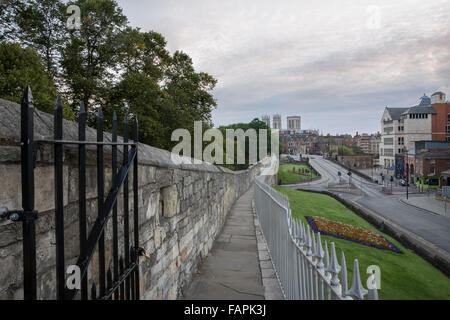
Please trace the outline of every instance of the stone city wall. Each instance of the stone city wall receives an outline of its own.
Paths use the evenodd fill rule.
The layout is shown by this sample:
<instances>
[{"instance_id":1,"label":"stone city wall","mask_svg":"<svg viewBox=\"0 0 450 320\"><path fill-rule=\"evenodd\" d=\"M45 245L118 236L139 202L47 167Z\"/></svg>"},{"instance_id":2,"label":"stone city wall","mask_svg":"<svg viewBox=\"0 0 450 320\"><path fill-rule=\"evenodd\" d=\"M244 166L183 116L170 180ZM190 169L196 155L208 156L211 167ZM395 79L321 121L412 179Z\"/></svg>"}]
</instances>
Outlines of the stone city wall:
<instances>
[{"instance_id":1,"label":"stone city wall","mask_svg":"<svg viewBox=\"0 0 450 320\"><path fill-rule=\"evenodd\" d=\"M150 255L150 260L140 256L140 285L141 299L175 299L180 297L196 272L199 264L206 256L223 225L229 211L235 200L251 186L255 175L259 174L263 165L261 162L244 171L235 172L205 163L192 165L183 164L177 165L170 160L170 152L139 143L139 243ZM49 145L43 145L38 148L35 172L35 200L38 217L36 221L37 265L37 287L39 299L52 299L56 298L55 273L55 242L53 148ZM1 179L0 206L11 209L21 209L20 137L20 105L0 99L0 175ZM0 299L23 299L22 280L23 276L22 227L21 222L0 221ZM64 197L65 249L66 267L75 262L79 252L77 146L64 146ZM96 147L87 147L87 213L89 231L97 216ZM53 116L36 110L35 115L35 139L51 139L53 132ZM105 230L107 267L112 264L112 228L110 220ZM111 185L110 147L105 147L105 198ZM78 124L64 120L64 140L77 140ZM89 271L89 288L95 280L98 285L98 255L94 254ZM119 239L123 239L123 193L118 200ZM130 191L129 202L131 231L133 224L132 174L129 181ZM88 127L87 140L96 141L96 131ZM110 134L105 134L105 140L111 140ZM133 243L132 231L129 242ZM120 250L123 255L123 243Z\"/></svg>"}]
</instances>

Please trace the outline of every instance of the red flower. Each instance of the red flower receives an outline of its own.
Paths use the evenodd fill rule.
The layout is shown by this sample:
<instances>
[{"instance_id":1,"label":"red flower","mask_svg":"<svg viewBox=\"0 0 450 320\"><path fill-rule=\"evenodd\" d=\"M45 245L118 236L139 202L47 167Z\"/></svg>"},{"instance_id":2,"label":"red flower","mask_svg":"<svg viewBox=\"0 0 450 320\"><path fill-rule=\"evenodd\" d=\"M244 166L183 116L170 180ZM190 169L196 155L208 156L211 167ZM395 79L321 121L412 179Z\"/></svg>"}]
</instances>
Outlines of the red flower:
<instances>
[{"instance_id":1,"label":"red flower","mask_svg":"<svg viewBox=\"0 0 450 320\"><path fill-rule=\"evenodd\" d=\"M385 238L378 234L372 231L367 229L346 224L339 222L334 221L321 217L314 216L313 219L319 231L324 232L335 235L345 236L351 239L361 241L367 244L381 245L387 247L393 247Z\"/></svg>"}]
</instances>

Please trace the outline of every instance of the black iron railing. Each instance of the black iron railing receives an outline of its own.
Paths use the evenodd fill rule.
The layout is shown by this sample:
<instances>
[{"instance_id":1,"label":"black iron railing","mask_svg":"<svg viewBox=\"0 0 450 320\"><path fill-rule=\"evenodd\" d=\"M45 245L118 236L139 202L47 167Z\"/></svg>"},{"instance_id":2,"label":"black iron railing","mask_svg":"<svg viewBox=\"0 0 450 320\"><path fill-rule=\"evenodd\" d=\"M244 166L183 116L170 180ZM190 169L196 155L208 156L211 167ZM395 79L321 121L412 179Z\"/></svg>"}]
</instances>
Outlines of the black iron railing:
<instances>
[{"instance_id":1,"label":"black iron railing","mask_svg":"<svg viewBox=\"0 0 450 320\"><path fill-rule=\"evenodd\" d=\"M52 144L54 151L55 195L56 273L56 299L75 299L79 290L79 299L139 299L139 274L138 257L144 253L143 249L139 248L138 217L138 124L135 116L133 123L133 142L128 141L128 116L125 116L123 142L117 142L117 117L114 112L112 124L112 142L106 142L103 138L103 126L104 120L101 108L97 112L97 141L86 141L86 110L81 102L78 123L78 141L63 140L63 119L61 98L57 98L54 114L54 140L34 140L34 125L33 121L34 109L30 87L26 87L21 104L21 138L22 210L7 213L3 215L15 221L22 221L23 229L24 299L29 300L37 299L36 280L36 240L35 221L38 217L34 202L34 179L35 155L38 144ZM64 253L64 188L63 169L63 147L72 144L78 145L79 241L80 252L76 264L80 268L81 280L81 288L69 289L66 285L66 265ZM90 231L87 230L86 203L86 145L95 145L97 149L97 170L98 210L95 222ZM112 186L105 198L104 149L107 144L112 148ZM112 219L112 267L106 267L105 254L105 229L108 219ZM123 191L123 255L119 254L118 215L117 202L121 188ZM129 171L133 164L133 204L134 242L130 243L129 186L128 181ZM92 285L89 294L88 283L88 269L96 247L98 250L98 286L92 278ZM119 169L118 165L118 147L123 147L123 163Z\"/></svg>"}]
</instances>

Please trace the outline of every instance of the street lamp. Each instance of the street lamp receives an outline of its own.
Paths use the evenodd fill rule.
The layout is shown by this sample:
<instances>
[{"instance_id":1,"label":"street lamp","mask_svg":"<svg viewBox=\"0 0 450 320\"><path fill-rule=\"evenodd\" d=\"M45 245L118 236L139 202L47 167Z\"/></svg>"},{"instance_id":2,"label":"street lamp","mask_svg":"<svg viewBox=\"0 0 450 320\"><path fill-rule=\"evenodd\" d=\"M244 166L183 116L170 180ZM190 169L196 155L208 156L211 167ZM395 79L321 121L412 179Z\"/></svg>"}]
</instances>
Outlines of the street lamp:
<instances>
[{"instance_id":1,"label":"street lamp","mask_svg":"<svg viewBox=\"0 0 450 320\"><path fill-rule=\"evenodd\" d=\"M409 191L408 189L409 185L409 167L407 167L406 174L407 172L406 177L406 199L408 199Z\"/></svg>"},{"instance_id":2,"label":"street lamp","mask_svg":"<svg viewBox=\"0 0 450 320\"><path fill-rule=\"evenodd\" d=\"M374 162L372 158L372 183L374 180Z\"/></svg>"}]
</instances>

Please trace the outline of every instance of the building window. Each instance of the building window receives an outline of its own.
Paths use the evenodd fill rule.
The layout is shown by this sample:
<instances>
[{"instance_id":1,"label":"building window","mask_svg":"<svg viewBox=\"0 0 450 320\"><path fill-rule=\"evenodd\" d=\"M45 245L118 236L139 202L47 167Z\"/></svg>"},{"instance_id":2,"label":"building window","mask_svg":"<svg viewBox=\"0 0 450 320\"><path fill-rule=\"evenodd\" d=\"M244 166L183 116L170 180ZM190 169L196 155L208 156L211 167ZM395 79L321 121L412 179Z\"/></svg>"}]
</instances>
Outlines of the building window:
<instances>
[{"instance_id":1,"label":"building window","mask_svg":"<svg viewBox=\"0 0 450 320\"><path fill-rule=\"evenodd\" d=\"M446 137L446 142L450 142L450 137Z\"/></svg>"},{"instance_id":2,"label":"building window","mask_svg":"<svg viewBox=\"0 0 450 320\"><path fill-rule=\"evenodd\" d=\"M385 133L389 133L393 131L393 127L385 127L384 130Z\"/></svg>"},{"instance_id":3,"label":"building window","mask_svg":"<svg viewBox=\"0 0 450 320\"><path fill-rule=\"evenodd\" d=\"M447 116L447 122L450 122L450 112Z\"/></svg>"},{"instance_id":4,"label":"building window","mask_svg":"<svg viewBox=\"0 0 450 320\"><path fill-rule=\"evenodd\" d=\"M446 133L450 133L450 125L446 125Z\"/></svg>"},{"instance_id":5,"label":"building window","mask_svg":"<svg viewBox=\"0 0 450 320\"><path fill-rule=\"evenodd\" d=\"M435 175L435 168L434 167L430 167L430 175Z\"/></svg>"}]
</instances>

